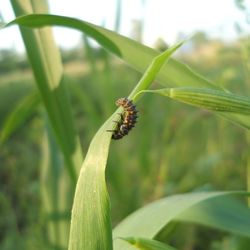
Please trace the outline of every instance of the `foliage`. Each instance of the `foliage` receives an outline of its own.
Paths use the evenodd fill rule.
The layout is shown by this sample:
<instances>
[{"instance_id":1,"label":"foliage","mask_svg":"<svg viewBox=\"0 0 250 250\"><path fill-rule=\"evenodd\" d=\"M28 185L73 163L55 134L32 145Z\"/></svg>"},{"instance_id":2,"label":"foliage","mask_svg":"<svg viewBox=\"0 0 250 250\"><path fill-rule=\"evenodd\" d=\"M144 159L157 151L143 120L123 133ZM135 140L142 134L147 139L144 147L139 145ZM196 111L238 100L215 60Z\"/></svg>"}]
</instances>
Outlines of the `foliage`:
<instances>
[{"instance_id":1,"label":"foliage","mask_svg":"<svg viewBox=\"0 0 250 250\"><path fill-rule=\"evenodd\" d=\"M39 87L49 118L41 112L38 118L27 111L19 124L29 135L30 123L26 129L22 124L28 124L23 121L29 119L32 125L38 119L41 126L43 120L50 140L44 139L41 188L44 198L40 201L44 211L40 228L48 228L47 241L53 247L65 248L67 243L67 233L73 184L68 181L69 173L64 171L66 166L79 161L74 158L72 148L67 145L75 136L71 129L61 127L58 122L68 119L70 124L76 123L80 133L83 151L87 151L89 142L93 136L79 176L73 209L70 248L97 249L112 249L109 200L107 194L106 181L111 197L113 226L122 220L125 216L144 204L149 203L116 226L114 233L141 249L152 246L148 249L168 249L171 248L154 240L146 239L155 237L179 248L180 242L175 242L171 220L175 220L193 222L248 237L249 210L237 201L231 199L224 201L225 192L207 192L211 189L237 190L246 189L244 184L245 170L244 166L248 162L247 143L244 132L219 118L214 118L212 114L219 112L228 119L249 129L248 107L249 98L229 92L193 72L185 65L171 58L158 74L154 60L157 52L115 33L85 22L71 18L45 15L32 15L17 19L13 22L34 27L48 24L67 25L84 31L136 69L145 74L137 86L130 92L138 78L138 74L122 65L117 65L116 61L105 53L97 60L91 60L91 69L86 76L63 76L63 88L57 92L57 85L50 84L46 87ZM102 122L113 112L115 99L119 96L128 96L136 102L140 96L138 92L149 87L156 74L160 83L172 88L154 91L173 98L209 109L212 113L195 109L149 94L144 95L139 104L140 116L138 127L126 139L110 144L112 154L107 161L111 134L106 132L113 125L112 121L117 119L114 113L101 127ZM115 239L115 249L134 249L124 241ZM54 108L63 103L66 99L66 109L63 104L59 118L53 118ZM71 94L73 116L66 111L71 109L65 95L66 87ZM198 187L208 191L169 196L168 195L190 191ZM223 246L215 242L216 237L210 237L214 244L213 249L223 249ZM15 108L25 112L27 101ZM184 236L181 249L191 244ZM243 246L245 239L233 241L238 247ZM46 33L46 32L33 39L34 46ZM36 80L46 79L48 71L44 70L44 78L38 74ZM227 235L221 235L220 240L235 239ZM153 75L144 69L151 63ZM230 214L232 207L236 216L221 216L221 214ZM49 95L56 99L58 103L50 103ZM168 57L178 46L166 51ZM207 68L198 65L205 76ZM11 202L4 210L6 214L10 213L7 207L13 207ZM105 171L106 161L108 166L105 182ZM212 198L221 197L216 204ZM45 52L39 51L34 54L40 56ZM188 228L187 234L192 235L192 229ZM60 75L61 71L55 68L55 73ZM221 78L221 83L225 84L227 80ZM4 201L7 194L5 191L2 196ZM134 217L135 224L128 222ZM93 55L89 49L88 59ZM49 91L42 94L43 88ZM29 247L28 239L24 245ZM7 165L8 157L3 160ZM33 71L39 70L33 65ZM34 231L26 235L35 235ZM167 195L163 200L156 200ZM239 60L235 53L233 58ZM94 135L99 126L101 129ZM216 60L221 60L220 54ZM12 124L17 122L12 118ZM227 69L221 68L222 73ZM127 231L125 235L120 231ZM4 246L8 250L7 242ZM205 250L207 245L203 244ZM153 219L158 216L158 220Z\"/></svg>"}]
</instances>

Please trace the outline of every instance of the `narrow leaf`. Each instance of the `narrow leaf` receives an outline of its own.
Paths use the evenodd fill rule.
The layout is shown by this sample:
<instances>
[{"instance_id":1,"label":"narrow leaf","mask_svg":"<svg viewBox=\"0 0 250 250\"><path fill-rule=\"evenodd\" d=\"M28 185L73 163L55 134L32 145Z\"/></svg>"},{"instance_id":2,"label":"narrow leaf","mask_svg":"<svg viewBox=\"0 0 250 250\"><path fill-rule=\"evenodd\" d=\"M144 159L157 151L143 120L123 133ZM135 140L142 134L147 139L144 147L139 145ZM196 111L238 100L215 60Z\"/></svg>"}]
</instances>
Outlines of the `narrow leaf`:
<instances>
[{"instance_id":1,"label":"narrow leaf","mask_svg":"<svg viewBox=\"0 0 250 250\"><path fill-rule=\"evenodd\" d=\"M117 33L87 22L77 19L63 16L40 14L28 15L18 18L7 24L7 26L14 24L20 24L20 25L33 28L38 27L42 27L48 25L62 26L76 29L85 33L96 40L99 43L107 49L111 51L140 72L144 72L148 66L159 53L153 49L138 43L135 41L126 37L122 36ZM177 86L190 85L194 87L205 87L219 89L219 88L197 74L193 72L190 68L174 59L170 59L168 65L163 67L163 70L157 75L157 79L161 82L173 86Z\"/></svg>"},{"instance_id":2,"label":"narrow leaf","mask_svg":"<svg viewBox=\"0 0 250 250\"><path fill-rule=\"evenodd\" d=\"M172 247L161 242L155 240L142 238L128 237L129 238L124 238L122 239L128 242L137 249L142 250L176 250L176 249Z\"/></svg>"},{"instance_id":3,"label":"narrow leaf","mask_svg":"<svg viewBox=\"0 0 250 250\"><path fill-rule=\"evenodd\" d=\"M147 69L143 75L141 79L128 98L136 100L140 97L137 95L136 94L141 90L148 89L165 63L169 61L171 55L179 48L183 45L184 41L179 43L178 43L172 47L171 47L159 55L154 58Z\"/></svg>"},{"instance_id":4,"label":"narrow leaf","mask_svg":"<svg viewBox=\"0 0 250 250\"><path fill-rule=\"evenodd\" d=\"M66 169L63 165L64 164L63 157L57 143L56 142L51 128L48 121L46 114L44 114L45 126L45 130L42 147L42 161L40 175L40 185L41 197L42 203L41 210L43 214L43 218L45 218L44 223L46 227L46 235L50 245L53 245L55 249L66 249L68 245L69 234L70 218L70 214L71 206L73 198L71 194L73 193L73 188L68 177Z\"/></svg>"},{"instance_id":5,"label":"narrow leaf","mask_svg":"<svg viewBox=\"0 0 250 250\"><path fill-rule=\"evenodd\" d=\"M108 194L106 189L105 176L105 169L107 160L110 141L112 133L108 132L113 130L115 125L114 121L118 119L117 113L120 109L117 110L110 119L106 121L96 134L91 143L80 173L80 174L77 184L72 213L70 236L69 249L73 250L80 249L105 249L109 250L112 249L112 235L110 219L110 207ZM179 48L181 44L177 45L164 52L154 60L133 91L129 98L133 98L135 96L139 89L143 89L149 86L160 69L161 67L174 51Z\"/></svg>"},{"instance_id":6,"label":"narrow leaf","mask_svg":"<svg viewBox=\"0 0 250 250\"><path fill-rule=\"evenodd\" d=\"M147 90L139 92L138 95L146 92L150 93L154 93L169 97L178 101L209 110L215 112L221 116L245 128L250 129L250 121L248 117L250 110L250 98L243 96L241 96L230 93L217 90L201 88L185 87L178 88L170 88L154 90Z\"/></svg>"},{"instance_id":7,"label":"narrow leaf","mask_svg":"<svg viewBox=\"0 0 250 250\"><path fill-rule=\"evenodd\" d=\"M80 143L74 127L73 119L69 97L67 90L67 82L63 75L63 69L59 49L57 48L50 28L36 30L31 30L26 28L20 27L21 33L27 53L41 97L46 109L52 127L59 145L63 153L67 169L73 185L75 185L78 171L82 160L82 153ZM12 0L11 3L14 11L17 16L21 15L30 14L33 12L47 12L48 10L46 0L34 1L29 0L25 1L19 0Z\"/></svg>"},{"instance_id":8,"label":"narrow leaf","mask_svg":"<svg viewBox=\"0 0 250 250\"><path fill-rule=\"evenodd\" d=\"M241 236L250 237L249 226L250 228L250 210L242 203L235 199L227 197L218 197L211 200L206 201L202 202L178 215L176 219L182 221L188 222L195 223L230 232Z\"/></svg>"},{"instance_id":9,"label":"narrow leaf","mask_svg":"<svg viewBox=\"0 0 250 250\"><path fill-rule=\"evenodd\" d=\"M176 195L159 200L148 205L136 211L123 220L113 231L114 239L122 237L122 238L131 237L154 238L162 228L166 226L169 222L177 217L181 213L185 211L206 200L211 200L212 198L221 197L231 194L248 194L245 192L205 192L203 193L194 193L188 194ZM121 241L115 240L114 243L115 249L124 250L131 249ZM250 236L250 226L248 229Z\"/></svg>"},{"instance_id":10,"label":"narrow leaf","mask_svg":"<svg viewBox=\"0 0 250 250\"><path fill-rule=\"evenodd\" d=\"M141 91L142 94L146 92L150 93L154 93L169 97L175 100L195 106L207 109L211 111L222 112L227 112L243 114L250 114L250 98L234 94L216 90L211 89L199 88L185 87L180 88L172 88L153 90L149 90Z\"/></svg>"},{"instance_id":11,"label":"narrow leaf","mask_svg":"<svg viewBox=\"0 0 250 250\"><path fill-rule=\"evenodd\" d=\"M69 247L70 250L86 249L90 250L95 249L112 250L112 238L110 216L110 208L109 199L105 183L105 171L111 134L108 130L113 129L109 127L114 117L112 116L99 130L91 142L87 155L81 169L79 178L77 183L75 195L72 212Z\"/></svg>"},{"instance_id":12,"label":"narrow leaf","mask_svg":"<svg viewBox=\"0 0 250 250\"><path fill-rule=\"evenodd\" d=\"M40 101L40 97L38 93L37 92L33 92L27 96L20 101L16 106L14 110L9 114L4 122L3 127L1 130L0 139L0 143L4 143L24 122L33 114L38 105Z\"/></svg>"},{"instance_id":13,"label":"narrow leaf","mask_svg":"<svg viewBox=\"0 0 250 250\"><path fill-rule=\"evenodd\" d=\"M135 69L141 72L145 71L148 65L152 62L153 58L159 54L158 52L148 47L138 43L126 37L124 37L116 33L93 24L73 18L53 15L40 14L38 15L29 15L20 17L6 25L19 24L28 27L34 28L37 27L42 27L48 25L54 25L67 27L76 29L85 33L93 38L103 46L121 58ZM167 65L163 66L163 68L159 73L156 78L158 81L167 86L183 86L203 88L223 90L203 77L193 71L187 66L171 58ZM232 121L246 128L250 129L250 116L233 113L224 113L223 116Z\"/></svg>"}]
</instances>

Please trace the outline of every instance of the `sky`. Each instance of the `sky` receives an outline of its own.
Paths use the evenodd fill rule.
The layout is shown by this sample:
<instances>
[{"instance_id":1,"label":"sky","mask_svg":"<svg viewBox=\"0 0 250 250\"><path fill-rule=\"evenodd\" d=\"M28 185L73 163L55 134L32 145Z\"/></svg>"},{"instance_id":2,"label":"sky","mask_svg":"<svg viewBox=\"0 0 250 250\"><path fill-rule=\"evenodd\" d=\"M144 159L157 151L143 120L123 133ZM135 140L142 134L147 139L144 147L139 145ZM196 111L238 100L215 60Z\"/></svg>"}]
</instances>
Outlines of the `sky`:
<instances>
[{"instance_id":1,"label":"sky","mask_svg":"<svg viewBox=\"0 0 250 250\"><path fill-rule=\"evenodd\" d=\"M205 31L210 37L222 39L226 41L234 39L238 36L235 27L236 21L247 30L244 13L235 6L234 0L138 0L122 0L121 26L119 32L126 36L130 36L132 27L133 20L144 20L143 39L143 43L152 47L159 37L163 39L169 44L176 42L180 33L185 34L187 37L198 31ZM115 15L116 9L116 0L93 0L89 1L71 0L49 0L50 13L60 15L75 17L99 25L105 25L106 28L114 30ZM24 49L17 27L11 27L0 32L0 49L7 48L23 51ZM57 43L64 48L71 48L78 45L80 41L81 34L77 31L64 28L54 28L54 32ZM0 12L5 22L15 19L9 0L0 0ZM250 6L250 0L245 0L249 8Z\"/></svg>"}]
</instances>

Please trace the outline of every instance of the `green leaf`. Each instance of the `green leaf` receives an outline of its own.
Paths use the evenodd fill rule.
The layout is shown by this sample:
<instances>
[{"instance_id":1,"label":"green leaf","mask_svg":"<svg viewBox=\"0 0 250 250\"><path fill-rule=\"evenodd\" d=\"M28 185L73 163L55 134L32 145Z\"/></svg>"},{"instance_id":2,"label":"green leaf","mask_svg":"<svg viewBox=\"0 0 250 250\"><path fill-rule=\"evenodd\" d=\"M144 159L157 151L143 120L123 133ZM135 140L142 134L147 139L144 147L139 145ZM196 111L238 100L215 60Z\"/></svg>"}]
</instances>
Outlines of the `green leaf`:
<instances>
[{"instance_id":1,"label":"green leaf","mask_svg":"<svg viewBox=\"0 0 250 250\"><path fill-rule=\"evenodd\" d=\"M211 111L220 112L225 112L243 114L250 114L250 98L220 91L211 89L199 88L185 87L180 88L172 88L153 90L149 90L141 91L142 94L146 92L159 94L179 101L185 103L198 107L207 109Z\"/></svg>"},{"instance_id":2,"label":"green leaf","mask_svg":"<svg viewBox=\"0 0 250 250\"><path fill-rule=\"evenodd\" d=\"M104 171L107 157L109 142L111 134L107 135L106 130L114 128L107 124L116 118L113 116L98 132L91 144L86 160L84 163L77 186L73 211L70 238L70 249L80 249L84 246L93 247L88 249L96 248L105 249L112 249L110 241L111 235L110 231L109 210L109 203L105 183L105 176ZM113 32L89 23L72 18L48 15L32 15L19 18L10 24L19 23L28 27L41 27L47 25L56 25L70 27L77 29L84 32L95 39L102 45L120 57L137 70L144 72L147 67L159 53L132 40ZM204 200L229 193L201 193L170 197L165 200L161 200L143 208L129 217L114 230L114 237L127 237L127 236L152 238L163 227L178 214L184 211L188 208ZM208 81L192 71L186 66L171 58L156 77L162 84L173 86L187 86L214 89L220 90L220 88L212 84ZM243 124L249 127L250 121L248 116L235 116L231 114L227 116L231 119ZM122 245L116 244L117 249L128 249ZM85 223L86 227L82 224Z\"/></svg>"},{"instance_id":3,"label":"green leaf","mask_svg":"<svg viewBox=\"0 0 250 250\"><path fill-rule=\"evenodd\" d=\"M155 90L150 90L142 91L137 95L147 92L151 93L155 93L166 96L171 98L194 106L204 108L215 112L221 116L245 128L250 129L249 108L249 98L247 97L236 95L231 93L218 90L202 88L184 87L180 87L178 88L170 88Z\"/></svg>"},{"instance_id":4,"label":"green leaf","mask_svg":"<svg viewBox=\"0 0 250 250\"><path fill-rule=\"evenodd\" d=\"M172 220L176 218L183 212L194 207L198 204L206 200L210 200L217 197L220 198L227 195L232 194L248 194L245 192L207 192L202 193L194 193L188 194L176 195L159 200L147 205L136 211L123 220L120 224L117 225L113 232L114 238L115 239L114 244L115 249L123 250L128 249L133 249L126 246L123 242L116 240L116 238L137 237L150 238L154 238L160 231L163 228ZM247 228L249 234L250 236L250 227ZM250 217L250 213L248 216Z\"/></svg>"},{"instance_id":5,"label":"green leaf","mask_svg":"<svg viewBox=\"0 0 250 250\"><path fill-rule=\"evenodd\" d=\"M150 239L138 238L133 237L129 237L127 238L121 238L124 240L128 242L137 249L142 250L174 250L176 249L163 243L155 240Z\"/></svg>"},{"instance_id":6,"label":"green leaf","mask_svg":"<svg viewBox=\"0 0 250 250\"><path fill-rule=\"evenodd\" d=\"M26 15L27 18L20 17L11 22L6 25L7 26L14 24L18 24L24 26L32 28L42 27L46 25L55 25L68 27L72 28L77 29L84 32L92 37L100 43L103 47L107 48L115 54L120 55L121 55L121 52L119 48L109 37L102 34L96 27L98 27L87 22L81 21L77 19L69 17L64 16L64 17L54 15L44 14L32 14L30 15Z\"/></svg>"},{"instance_id":7,"label":"green leaf","mask_svg":"<svg viewBox=\"0 0 250 250\"><path fill-rule=\"evenodd\" d=\"M85 33L94 39L104 47L121 58L135 69L143 73L152 61L159 53L153 49L138 43L133 40L101 27L75 18L53 15L39 14L34 15L28 15L20 17L9 23L4 27L15 24L19 24L23 26L32 28L50 25L62 26L76 29ZM156 78L157 79L164 84L167 84L171 86L182 86L205 87L217 89L221 89L220 88L212 84L204 78L193 72L190 68L174 59L170 59L167 65L165 65L159 73Z\"/></svg>"},{"instance_id":8,"label":"green leaf","mask_svg":"<svg viewBox=\"0 0 250 250\"><path fill-rule=\"evenodd\" d=\"M59 51L55 44L50 28L42 29L36 31L21 27L20 29L21 33L27 53L41 97L46 109L52 127L58 143L63 153L67 169L73 185L75 185L78 171L81 163L82 163L82 152L79 140L75 130L74 125L70 102L67 90L67 82L63 74L63 69ZM25 1L19 0L12 0L11 3L16 15L22 15L29 14L33 12L47 12L47 5L45 0L37 1L33 1L29 0Z\"/></svg>"},{"instance_id":9,"label":"green leaf","mask_svg":"<svg viewBox=\"0 0 250 250\"><path fill-rule=\"evenodd\" d=\"M46 227L46 233L49 243L56 249L67 249L69 236L70 220L70 213L73 196L74 187L72 186L68 177L66 169L63 165L64 165L63 157L53 135L52 129L49 125L48 118L44 113L45 127L45 131L42 146L42 161L40 175L40 187L42 204L41 209L45 219L44 224Z\"/></svg>"},{"instance_id":10,"label":"green leaf","mask_svg":"<svg viewBox=\"0 0 250 250\"><path fill-rule=\"evenodd\" d=\"M86 249L101 249L106 250L112 249L112 238L110 216L110 208L109 199L105 183L105 171L111 134L106 131L111 129L110 125L114 119L114 115L101 127L93 139L91 143L83 165L81 169L79 178L77 183L73 207L72 212L71 225L69 247L70 250Z\"/></svg>"},{"instance_id":11,"label":"green leaf","mask_svg":"<svg viewBox=\"0 0 250 250\"><path fill-rule=\"evenodd\" d=\"M106 189L105 176L105 169L107 161L109 146L112 133L108 132L114 130L115 122L121 116L116 116L120 109L117 110L104 124L98 131L92 141L81 169L79 178L77 183L72 213L69 248L70 250L87 249L103 249L112 250L112 234L110 218L110 206L108 194ZM129 97L131 100L135 96L139 89L143 89L149 86L160 69L162 65L166 62L173 52L182 45L178 44L155 58Z\"/></svg>"},{"instance_id":12,"label":"green leaf","mask_svg":"<svg viewBox=\"0 0 250 250\"><path fill-rule=\"evenodd\" d=\"M177 216L176 219L181 221L195 223L226 231L235 234L246 237L250 237L250 229L249 231L250 223L250 211L248 207L242 203L232 197L226 197L217 197L213 199L202 202L185 211Z\"/></svg>"},{"instance_id":13,"label":"green leaf","mask_svg":"<svg viewBox=\"0 0 250 250\"><path fill-rule=\"evenodd\" d=\"M1 130L0 139L0 143L4 143L26 120L33 114L38 105L40 101L40 97L38 93L37 92L33 92L27 96L20 101L16 106L14 110L9 114L4 122L3 127Z\"/></svg>"},{"instance_id":14,"label":"green leaf","mask_svg":"<svg viewBox=\"0 0 250 250\"><path fill-rule=\"evenodd\" d=\"M5 27L14 24L19 24L24 26L33 28L38 27L42 27L48 25L54 25L67 27L76 29L85 33L94 39L107 49L123 59L127 63L140 72L144 72L149 64L152 62L153 58L160 53L148 47L138 43L128 38L111 31L90 23L82 21L78 19L67 17L52 15L40 14L38 15L29 15L20 17L6 25ZM193 71L187 66L171 58L166 66L164 66L157 76L156 79L163 84L167 86L179 87L183 86L203 88L223 90L203 77ZM223 114L224 117L246 128L250 128L250 121L249 116L232 113L230 114Z\"/></svg>"},{"instance_id":15,"label":"green leaf","mask_svg":"<svg viewBox=\"0 0 250 250\"><path fill-rule=\"evenodd\" d=\"M134 100L136 101L139 97L138 93L142 90L148 89L165 63L169 61L171 55L179 48L183 45L184 41L183 41L171 47L164 52L154 58L147 69L143 75L141 79L137 85L129 96L129 98Z\"/></svg>"}]
</instances>

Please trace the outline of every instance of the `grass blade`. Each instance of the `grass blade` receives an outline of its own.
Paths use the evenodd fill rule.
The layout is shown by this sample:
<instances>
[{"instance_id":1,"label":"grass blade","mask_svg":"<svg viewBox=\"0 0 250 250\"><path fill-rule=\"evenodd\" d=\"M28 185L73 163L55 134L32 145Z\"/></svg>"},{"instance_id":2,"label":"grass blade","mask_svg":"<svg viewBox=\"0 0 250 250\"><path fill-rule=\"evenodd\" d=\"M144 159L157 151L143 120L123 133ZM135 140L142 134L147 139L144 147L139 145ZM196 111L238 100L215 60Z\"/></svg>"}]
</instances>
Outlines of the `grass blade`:
<instances>
[{"instance_id":1,"label":"grass blade","mask_svg":"<svg viewBox=\"0 0 250 250\"><path fill-rule=\"evenodd\" d=\"M50 245L57 249L66 249L68 244L70 223L70 213L72 201L72 196L67 194L73 193L73 188L67 175L66 169L64 166L63 157L61 152L57 144L53 135L52 129L50 128L47 116L44 113L45 121L45 131L42 150L43 155L42 160L40 176L40 184L42 204L43 205L41 209L45 219L46 231L46 235Z\"/></svg>"},{"instance_id":2,"label":"grass blade","mask_svg":"<svg viewBox=\"0 0 250 250\"><path fill-rule=\"evenodd\" d=\"M194 207L200 203L217 197L220 198L227 195L232 194L248 194L245 192L206 192L202 193L195 193L179 195L176 195L159 200L148 205L136 211L124 220L114 229L115 249L123 250L132 249L130 248L122 242L115 239L122 237L122 238L131 237L154 238L159 232L163 228L172 220L179 216L183 212ZM250 218L250 213L246 206L245 211ZM250 229L248 226L247 231L250 236Z\"/></svg>"},{"instance_id":3,"label":"grass blade","mask_svg":"<svg viewBox=\"0 0 250 250\"><path fill-rule=\"evenodd\" d=\"M104 124L98 131L92 141L81 169L79 178L77 183L72 213L69 248L70 250L85 249L104 249L111 250L113 246L112 239L112 234L110 218L110 206L108 194L106 189L105 176L105 171L107 160L110 141L112 133L106 131L113 130L115 125L113 122L118 118L117 113L120 109L118 109ZM129 98L133 99L138 91L149 86L160 69L169 58L173 52L181 46L181 44L179 44L164 52L155 59L132 92Z\"/></svg>"},{"instance_id":4,"label":"grass blade","mask_svg":"<svg viewBox=\"0 0 250 250\"><path fill-rule=\"evenodd\" d=\"M213 111L218 114L235 123L245 128L250 129L250 126L248 116L250 112L250 98L233 94L231 93L221 91L212 89L201 88L185 87L178 88L170 88L154 90L144 90L137 94L148 92L149 93L154 93L162 95L184 103L192 105L200 108L204 108L208 110Z\"/></svg>"},{"instance_id":5,"label":"grass blade","mask_svg":"<svg viewBox=\"0 0 250 250\"><path fill-rule=\"evenodd\" d=\"M138 43L133 40L106 29L90 23L74 18L60 16L54 15L38 14L36 15L29 15L17 18L17 19L7 24L8 25L18 24L26 27L35 28L50 25L62 26L76 29L85 33L96 40L98 42L104 47L118 56L137 70L143 73L152 61L159 53L153 49ZM195 73L187 66L173 59L170 59L167 66L163 66L163 68L156 78L158 80L164 84L169 84L169 86L184 86L182 85L197 87L205 87L217 89L220 88L210 83L209 81Z\"/></svg>"},{"instance_id":6,"label":"grass blade","mask_svg":"<svg viewBox=\"0 0 250 250\"><path fill-rule=\"evenodd\" d=\"M73 249L80 249L84 246L96 248L100 248L99 241L103 244L104 249L110 248L110 231L102 231L100 224L104 224L106 228L110 228L109 215L109 206L105 183L104 169L106 164L110 135L109 136L104 133L104 129L111 129L106 123L98 133L91 144L88 155L82 169L76 192L73 211L70 247ZM94 25L76 19L54 16L40 15L36 16L23 17L15 21L30 27L40 27L46 25L58 25L76 28L87 33L98 41L104 46L121 57L135 68L143 72L157 53L157 52L119 35L115 33ZM139 232L145 233L142 237L146 236L153 237L169 220L173 218L179 213L203 200L225 194L225 193L205 193L201 194L192 194L191 197L187 195L186 199L179 196L175 198L170 197L166 203L162 204L161 201L154 203L151 208L156 206L154 211L147 207L139 211L139 216L134 215L127 220L115 229L115 234L123 237L122 232L127 232L128 236L135 235ZM197 75L184 65L172 59L169 62L159 74L159 79L163 83L177 86L206 87L212 89L220 89L203 78ZM153 213L157 216L157 220L152 227L151 225L152 220L148 221ZM81 224L84 218L87 219L87 228L84 228ZM87 204L81 191L85 194L92 204ZM83 238L82 234L93 239L92 243ZM242 122L249 125L249 119L245 117ZM87 215L82 214L82 210L87 211ZM77 248L77 241L80 242L80 248ZM146 224L148 223L151 228L147 229ZM88 213L92 208L94 213ZM231 119L238 118L230 115ZM97 238L92 238L95 233ZM99 207L104 205L104 209ZM93 227L98 222L100 223ZM140 215L144 213L144 216ZM117 249L123 249L118 247Z\"/></svg>"},{"instance_id":7,"label":"grass blade","mask_svg":"<svg viewBox=\"0 0 250 250\"><path fill-rule=\"evenodd\" d=\"M82 161L81 149L78 137L75 132L69 99L69 98L66 88L66 82L63 76L63 70L59 51L55 44L50 28L41 29L36 31L24 28L20 28L22 36L35 78L44 104L46 108L47 112L58 142L64 155L68 172L74 186L76 182L77 170L79 168ZM30 1L12 0L11 2L16 15L18 16L32 13L33 11L40 12L47 12L47 6L46 1Z\"/></svg>"},{"instance_id":8,"label":"grass blade","mask_svg":"<svg viewBox=\"0 0 250 250\"><path fill-rule=\"evenodd\" d=\"M246 114L246 115L250 114L250 98L220 91L216 90L199 88L184 87L182 88L173 88L154 90L147 90L140 92L143 93L147 92L150 93L154 93L162 95L184 103L192 105L197 107L204 108L211 111L220 112L225 112L242 114Z\"/></svg>"},{"instance_id":9,"label":"grass blade","mask_svg":"<svg viewBox=\"0 0 250 250\"><path fill-rule=\"evenodd\" d=\"M170 57L176 50L182 46L184 42L180 42L159 55L154 58L147 69L143 75L141 79L137 85L129 96L129 98L134 100L136 101L139 97L138 93L142 90L148 89L165 63L169 61Z\"/></svg>"},{"instance_id":10,"label":"grass blade","mask_svg":"<svg viewBox=\"0 0 250 250\"><path fill-rule=\"evenodd\" d=\"M122 239L128 242L137 249L142 250L176 250L176 249L172 247L158 241L149 239L139 238L130 237L128 238L124 238Z\"/></svg>"},{"instance_id":11,"label":"grass blade","mask_svg":"<svg viewBox=\"0 0 250 250\"><path fill-rule=\"evenodd\" d=\"M41 15L29 15L18 18L6 25L19 24L28 27L34 28L35 27L42 27L48 25L64 26L76 29L85 33L93 38L103 46L121 58L135 69L141 72L145 71L148 65L152 62L153 58L159 54L158 52L152 49L120 35L116 33L98 26L74 18L51 15L39 14ZM167 65L163 66L163 68L155 78L164 85L169 86L181 87L185 86L202 88L215 89L223 91L222 89L198 74L194 72L187 66L173 59L170 59ZM230 114L223 114L224 117L246 128L250 128L250 118L246 115Z\"/></svg>"},{"instance_id":12,"label":"grass blade","mask_svg":"<svg viewBox=\"0 0 250 250\"><path fill-rule=\"evenodd\" d=\"M106 131L110 129L110 124L114 117L111 117L100 129L95 136L92 141L80 172L80 175L77 183L72 213L69 248L70 250L87 249L95 249L112 250L112 240L110 216L110 208L109 199L105 183L105 169L107 160L111 134Z\"/></svg>"},{"instance_id":13,"label":"grass blade","mask_svg":"<svg viewBox=\"0 0 250 250\"><path fill-rule=\"evenodd\" d=\"M13 133L28 119L28 117L32 115L40 102L40 97L37 92L33 92L21 100L17 105L13 111L9 114L4 122L3 127L1 130L0 139L0 143L4 143L11 135Z\"/></svg>"},{"instance_id":14,"label":"grass blade","mask_svg":"<svg viewBox=\"0 0 250 250\"><path fill-rule=\"evenodd\" d=\"M177 220L199 224L226 231L235 234L245 237L250 237L249 227L250 223L250 212L245 205L237 200L230 197L218 197L211 200L205 201L198 204L190 209L189 209L177 216Z\"/></svg>"}]
</instances>

